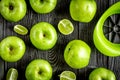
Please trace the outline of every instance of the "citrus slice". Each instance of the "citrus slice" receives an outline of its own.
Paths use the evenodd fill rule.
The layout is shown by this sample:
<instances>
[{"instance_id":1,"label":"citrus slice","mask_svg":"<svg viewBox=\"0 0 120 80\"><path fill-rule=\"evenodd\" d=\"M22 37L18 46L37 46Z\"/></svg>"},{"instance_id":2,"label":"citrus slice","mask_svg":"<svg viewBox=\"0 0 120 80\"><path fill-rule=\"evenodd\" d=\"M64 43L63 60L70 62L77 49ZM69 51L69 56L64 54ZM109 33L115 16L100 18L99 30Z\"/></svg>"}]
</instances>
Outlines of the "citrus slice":
<instances>
[{"instance_id":1,"label":"citrus slice","mask_svg":"<svg viewBox=\"0 0 120 80\"><path fill-rule=\"evenodd\" d=\"M76 76L74 72L70 71L63 71L60 75L60 80L76 80Z\"/></svg>"},{"instance_id":2,"label":"citrus slice","mask_svg":"<svg viewBox=\"0 0 120 80\"><path fill-rule=\"evenodd\" d=\"M67 19L64 19L60 20L58 24L58 28L61 33L65 35L69 35L70 34L74 31L74 27L71 21Z\"/></svg>"},{"instance_id":3,"label":"citrus slice","mask_svg":"<svg viewBox=\"0 0 120 80\"><path fill-rule=\"evenodd\" d=\"M28 33L28 29L25 27L21 25L15 25L14 27L14 31L19 34L22 35L26 35Z\"/></svg>"},{"instance_id":4,"label":"citrus slice","mask_svg":"<svg viewBox=\"0 0 120 80\"><path fill-rule=\"evenodd\" d=\"M18 76L18 71L14 68L10 68L7 73L6 78L6 80L17 80Z\"/></svg>"}]
</instances>

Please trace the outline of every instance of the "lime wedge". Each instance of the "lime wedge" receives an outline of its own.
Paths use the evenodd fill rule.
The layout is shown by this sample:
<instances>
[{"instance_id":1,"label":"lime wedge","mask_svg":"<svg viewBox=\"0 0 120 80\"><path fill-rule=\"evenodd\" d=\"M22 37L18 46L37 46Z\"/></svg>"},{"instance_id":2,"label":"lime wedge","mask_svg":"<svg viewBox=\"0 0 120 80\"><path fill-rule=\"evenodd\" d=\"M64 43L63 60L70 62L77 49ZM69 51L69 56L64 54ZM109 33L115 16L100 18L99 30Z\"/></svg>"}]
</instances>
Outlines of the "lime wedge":
<instances>
[{"instance_id":1,"label":"lime wedge","mask_svg":"<svg viewBox=\"0 0 120 80\"><path fill-rule=\"evenodd\" d=\"M19 34L22 35L26 35L28 33L28 29L25 27L21 25L15 25L14 27L14 31Z\"/></svg>"},{"instance_id":2,"label":"lime wedge","mask_svg":"<svg viewBox=\"0 0 120 80\"><path fill-rule=\"evenodd\" d=\"M18 76L18 71L14 68L10 68L7 73L6 78L6 80L17 80Z\"/></svg>"},{"instance_id":3,"label":"lime wedge","mask_svg":"<svg viewBox=\"0 0 120 80\"><path fill-rule=\"evenodd\" d=\"M76 80L76 76L74 72L70 71L64 71L58 76L60 76L60 80Z\"/></svg>"},{"instance_id":4,"label":"lime wedge","mask_svg":"<svg viewBox=\"0 0 120 80\"><path fill-rule=\"evenodd\" d=\"M70 34L74 31L74 27L71 21L67 19L64 19L60 20L58 24L58 28L61 33L65 35L69 35Z\"/></svg>"}]
</instances>

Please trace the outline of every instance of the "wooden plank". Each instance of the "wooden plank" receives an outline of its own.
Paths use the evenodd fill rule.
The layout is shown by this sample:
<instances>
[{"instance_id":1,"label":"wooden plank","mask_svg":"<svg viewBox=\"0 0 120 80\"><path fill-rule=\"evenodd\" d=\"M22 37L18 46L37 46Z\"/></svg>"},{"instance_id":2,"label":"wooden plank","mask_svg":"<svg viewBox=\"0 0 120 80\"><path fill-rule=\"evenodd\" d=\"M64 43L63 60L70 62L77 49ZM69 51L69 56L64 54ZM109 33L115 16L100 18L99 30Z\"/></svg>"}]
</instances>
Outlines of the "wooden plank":
<instances>
[{"instance_id":1,"label":"wooden plank","mask_svg":"<svg viewBox=\"0 0 120 80\"><path fill-rule=\"evenodd\" d=\"M3 80L4 72L4 61L0 59L0 80Z\"/></svg>"},{"instance_id":2,"label":"wooden plank","mask_svg":"<svg viewBox=\"0 0 120 80\"><path fill-rule=\"evenodd\" d=\"M0 57L0 80L3 80L4 72L4 62ZM1 41L4 35L3 34L4 31L3 28L3 19L1 15L0 17L0 39Z\"/></svg>"}]
</instances>

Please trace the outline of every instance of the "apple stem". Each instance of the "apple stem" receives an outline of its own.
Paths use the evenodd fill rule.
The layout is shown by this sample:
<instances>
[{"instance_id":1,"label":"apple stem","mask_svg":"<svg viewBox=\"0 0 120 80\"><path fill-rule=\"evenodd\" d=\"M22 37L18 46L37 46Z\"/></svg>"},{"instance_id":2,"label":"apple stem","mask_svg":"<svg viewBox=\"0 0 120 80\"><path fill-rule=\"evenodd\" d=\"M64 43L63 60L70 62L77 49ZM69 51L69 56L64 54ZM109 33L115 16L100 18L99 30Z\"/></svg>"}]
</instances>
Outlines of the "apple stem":
<instances>
[{"instance_id":1,"label":"apple stem","mask_svg":"<svg viewBox=\"0 0 120 80\"><path fill-rule=\"evenodd\" d=\"M14 50L13 49L13 47L10 47L10 51Z\"/></svg>"},{"instance_id":2,"label":"apple stem","mask_svg":"<svg viewBox=\"0 0 120 80\"><path fill-rule=\"evenodd\" d=\"M43 34L43 38L44 37L47 35Z\"/></svg>"},{"instance_id":3,"label":"apple stem","mask_svg":"<svg viewBox=\"0 0 120 80\"><path fill-rule=\"evenodd\" d=\"M39 71L38 74L42 74L42 71Z\"/></svg>"},{"instance_id":4,"label":"apple stem","mask_svg":"<svg viewBox=\"0 0 120 80\"><path fill-rule=\"evenodd\" d=\"M41 3L45 2L43 1L45 0L40 0Z\"/></svg>"},{"instance_id":5,"label":"apple stem","mask_svg":"<svg viewBox=\"0 0 120 80\"><path fill-rule=\"evenodd\" d=\"M13 10L13 6L11 4L9 7L10 10Z\"/></svg>"}]
</instances>

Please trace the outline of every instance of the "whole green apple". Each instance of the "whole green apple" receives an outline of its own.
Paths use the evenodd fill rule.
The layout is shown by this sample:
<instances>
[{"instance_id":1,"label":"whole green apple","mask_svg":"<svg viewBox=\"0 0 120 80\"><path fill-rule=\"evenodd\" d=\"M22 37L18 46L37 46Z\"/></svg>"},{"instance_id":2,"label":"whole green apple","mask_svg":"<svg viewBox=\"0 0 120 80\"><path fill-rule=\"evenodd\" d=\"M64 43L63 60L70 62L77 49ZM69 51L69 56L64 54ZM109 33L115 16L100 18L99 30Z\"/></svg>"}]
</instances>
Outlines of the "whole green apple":
<instances>
[{"instance_id":1,"label":"whole green apple","mask_svg":"<svg viewBox=\"0 0 120 80\"><path fill-rule=\"evenodd\" d=\"M64 51L64 58L67 64L71 67L77 69L83 68L87 66L89 62L91 51L91 49L84 41L80 40L73 40L69 42L66 47Z\"/></svg>"},{"instance_id":2,"label":"whole green apple","mask_svg":"<svg viewBox=\"0 0 120 80\"><path fill-rule=\"evenodd\" d=\"M57 33L54 27L50 24L46 22L40 22L36 24L31 28L30 33L30 39L33 45L37 48L43 50L48 50L52 48L52 46L53 48L57 41Z\"/></svg>"},{"instance_id":3,"label":"whole green apple","mask_svg":"<svg viewBox=\"0 0 120 80\"><path fill-rule=\"evenodd\" d=\"M8 62L15 62L21 59L23 56L25 52L26 48L24 41L20 38L15 36L10 36L5 38L1 41L0 46L0 55L2 59Z\"/></svg>"},{"instance_id":4,"label":"whole green apple","mask_svg":"<svg viewBox=\"0 0 120 80\"><path fill-rule=\"evenodd\" d=\"M32 61L28 64L28 65L26 69L25 74L27 80L50 80L52 76L52 68L49 62L45 60L41 59L36 59Z\"/></svg>"},{"instance_id":5,"label":"whole green apple","mask_svg":"<svg viewBox=\"0 0 120 80\"><path fill-rule=\"evenodd\" d=\"M55 7L57 3L57 0L29 0L30 2L30 4L33 10L38 13L48 13L52 11Z\"/></svg>"},{"instance_id":6,"label":"whole green apple","mask_svg":"<svg viewBox=\"0 0 120 80\"><path fill-rule=\"evenodd\" d=\"M115 73L114 75L113 71L110 70L102 67L98 68L97 68L91 72L89 76L89 80L116 80Z\"/></svg>"},{"instance_id":7,"label":"whole green apple","mask_svg":"<svg viewBox=\"0 0 120 80\"><path fill-rule=\"evenodd\" d=\"M3 17L7 20L12 22L16 22L20 20L25 16L27 7L26 4L25 0L1 0L0 5L0 12Z\"/></svg>"},{"instance_id":8,"label":"whole green apple","mask_svg":"<svg viewBox=\"0 0 120 80\"><path fill-rule=\"evenodd\" d=\"M90 22L93 18L95 15L97 8L96 2L93 0L71 0L70 5L70 14L73 20L81 22Z\"/></svg>"}]
</instances>

